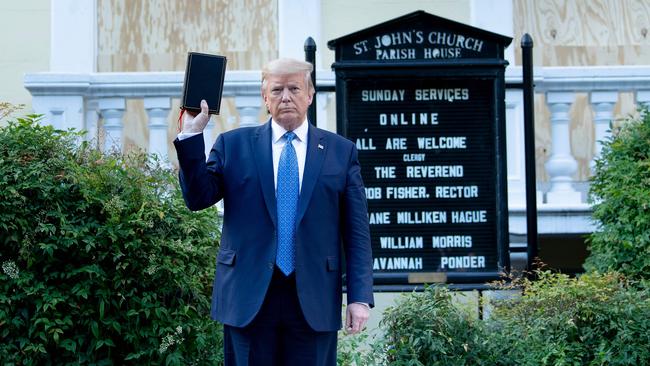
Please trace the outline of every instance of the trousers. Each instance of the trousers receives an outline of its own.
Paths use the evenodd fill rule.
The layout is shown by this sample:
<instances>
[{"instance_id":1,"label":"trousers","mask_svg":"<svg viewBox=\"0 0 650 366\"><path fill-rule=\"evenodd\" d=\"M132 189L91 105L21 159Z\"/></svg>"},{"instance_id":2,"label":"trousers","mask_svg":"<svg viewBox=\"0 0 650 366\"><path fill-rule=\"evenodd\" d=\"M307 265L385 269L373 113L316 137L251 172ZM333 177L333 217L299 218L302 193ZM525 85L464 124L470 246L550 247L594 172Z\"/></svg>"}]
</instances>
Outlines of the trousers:
<instances>
[{"instance_id":1,"label":"trousers","mask_svg":"<svg viewBox=\"0 0 650 366\"><path fill-rule=\"evenodd\" d=\"M244 327L235 327L224 325L224 346L225 366L336 366L336 352L337 332L318 332L313 330L304 318L296 290L295 272L286 277L276 266L263 304L260 310L252 322Z\"/></svg>"}]
</instances>

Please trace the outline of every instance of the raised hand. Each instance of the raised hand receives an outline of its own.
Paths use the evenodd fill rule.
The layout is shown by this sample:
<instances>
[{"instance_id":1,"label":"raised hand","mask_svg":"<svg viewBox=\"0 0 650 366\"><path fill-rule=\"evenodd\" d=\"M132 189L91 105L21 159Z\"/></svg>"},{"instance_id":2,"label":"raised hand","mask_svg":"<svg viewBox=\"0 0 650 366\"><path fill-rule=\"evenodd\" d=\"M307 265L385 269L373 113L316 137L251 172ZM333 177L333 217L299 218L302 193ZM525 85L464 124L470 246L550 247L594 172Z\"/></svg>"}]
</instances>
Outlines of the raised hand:
<instances>
[{"instance_id":1,"label":"raised hand","mask_svg":"<svg viewBox=\"0 0 650 366\"><path fill-rule=\"evenodd\" d=\"M182 133L198 133L202 132L210 120L209 109L207 102L203 99L201 102L201 113L194 115L188 111L183 115L183 124Z\"/></svg>"}]
</instances>

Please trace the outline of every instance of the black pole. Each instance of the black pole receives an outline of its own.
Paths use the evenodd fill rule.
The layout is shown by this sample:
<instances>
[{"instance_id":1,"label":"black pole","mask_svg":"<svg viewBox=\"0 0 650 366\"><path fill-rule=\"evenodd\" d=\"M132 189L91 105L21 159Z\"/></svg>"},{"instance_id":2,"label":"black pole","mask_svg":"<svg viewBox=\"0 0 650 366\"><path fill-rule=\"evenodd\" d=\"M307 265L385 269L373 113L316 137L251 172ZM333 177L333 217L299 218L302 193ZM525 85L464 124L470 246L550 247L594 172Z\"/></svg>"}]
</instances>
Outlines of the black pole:
<instances>
[{"instance_id":1,"label":"black pole","mask_svg":"<svg viewBox=\"0 0 650 366\"><path fill-rule=\"evenodd\" d=\"M311 63L313 67L313 70L311 74L312 83L315 91L316 83L316 43L312 37L308 37L304 44L305 57L305 61ZM308 121L314 125L318 124L317 123L316 108L316 93L314 93L313 99L311 104L308 110Z\"/></svg>"},{"instance_id":2,"label":"black pole","mask_svg":"<svg viewBox=\"0 0 650 366\"><path fill-rule=\"evenodd\" d=\"M522 54L523 101L524 119L525 168L526 170L526 197L527 219L527 272L533 272L536 259L538 258L538 238L537 215L536 188L535 155L534 109L534 89L532 52L533 48L533 38L527 33L523 35L521 42Z\"/></svg>"}]
</instances>

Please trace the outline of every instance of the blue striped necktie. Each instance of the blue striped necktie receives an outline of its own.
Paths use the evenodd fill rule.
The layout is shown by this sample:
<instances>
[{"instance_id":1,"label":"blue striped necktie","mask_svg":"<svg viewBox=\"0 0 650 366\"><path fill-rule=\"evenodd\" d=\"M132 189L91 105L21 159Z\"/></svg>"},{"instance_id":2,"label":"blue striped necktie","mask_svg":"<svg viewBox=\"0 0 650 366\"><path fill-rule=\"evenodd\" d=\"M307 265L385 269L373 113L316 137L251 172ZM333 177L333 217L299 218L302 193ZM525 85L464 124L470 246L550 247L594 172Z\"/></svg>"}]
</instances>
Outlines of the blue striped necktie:
<instances>
[{"instance_id":1,"label":"blue striped necktie","mask_svg":"<svg viewBox=\"0 0 650 366\"><path fill-rule=\"evenodd\" d=\"M295 223L299 193L299 173L296 153L291 141L296 137L295 132L289 131L284 135L286 143L281 153L279 163L277 175L277 194L276 192L278 222L276 263L278 267L285 275L290 275L294 270L295 256Z\"/></svg>"}]
</instances>

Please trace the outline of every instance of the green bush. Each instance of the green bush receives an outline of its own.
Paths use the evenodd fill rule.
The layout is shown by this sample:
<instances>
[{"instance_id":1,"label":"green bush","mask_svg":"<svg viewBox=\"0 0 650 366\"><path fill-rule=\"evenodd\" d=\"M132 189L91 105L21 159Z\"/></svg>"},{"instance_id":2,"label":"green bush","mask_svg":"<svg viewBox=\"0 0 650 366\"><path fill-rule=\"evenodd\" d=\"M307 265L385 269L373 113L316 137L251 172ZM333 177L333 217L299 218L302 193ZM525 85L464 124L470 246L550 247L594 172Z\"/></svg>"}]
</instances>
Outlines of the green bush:
<instances>
[{"instance_id":1,"label":"green bush","mask_svg":"<svg viewBox=\"0 0 650 366\"><path fill-rule=\"evenodd\" d=\"M642 286L629 283L619 274L613 272L605 274L592 273L583 275L576 279L562 274L553 274L549 272L539 272L539 279L534 282L524 281L523 286L524 295L517 299L497 302L495 311L487 324L486 331L490 341L490 352L497 365L650 365L650 292Z\"/></svg>"},{"instance_id":2,"label":"green bush","mask_svg":"<svg viewBox=\"0 0 650 366\"><path fill-rule=\"evenodd\" d=\"M58 130L38 123L36 115L15 120L0 130L0 312L0 365L94 364L99 365L195 364L212 365L221 362L221 331L209 318L211 286L219 237L216 209L193 213L185 207L174 174L142 154L103 154L82 143L79 133Z\"/></svg>"},{"instance_id":3,"label":"green bush","mask_svg":"<svg viewBox=\"0 0 650 366\"><path fill-rule=\"evenodd\" d=\"M387 309L384 314L382 321L382 327L387 340L387 359L391 365L477 365L478 357L476 344L481 342L481 329L482 325L476 316L472 316L469 311L452 303L451 293L443 287L435 286L427 288L424 292L411 294L398 300L394 306Z\"/></svg>"},{"instance_id":4,"label":"green bush","mask_svg":"<svg viewBox=\"0 0 650 366\"><path fill-rule=\"evenodd\" d=\"M364 347L362 343L369 338L351 337L343 340L339 360L339 365L499 365L506 366L571 365L650 365L650 293L645 285L629 283L618 273L598 274L587 274L577 278L540 271L536 282L524 280L514 285L524 291L520 297L503 300L493 300L489 305L493 307L490 317L482 321L465 310L452 303L449 291L439 287L430 287L423 292L403 295L392 308L387 309L380 327L383 338L368 339L372 343Z\"/></svg>"},{"instance_id":5,"label":"green bush","mask_svg":"<svg viewBox=\"0 0 650 366\"><path fill-rule=\"evenodd\" d=\"M618 271L632 278L643 278L650 279L650 114L647 110L641 112L640 117L627 119L619 128L614 130L611 137L604 141L601 157L597 159L590 189L590 195L593 205L593 217L599 224L597 229L590 237L590 255L585 262L585 270L604 272L610 270Z\"/></svg>"},{"instance_id":6,"label":"green bush","mask_svg":"<svg viewBox=\"0 0 650 366\"><path fill-rule=\"evenodd\" d=\"M374 338L370 340L369 333L365 331L352 335L342 331L338 333L337 356L337 366L346 366L379 365L384 364L378 360L383 354L382 349L375 353L373 353L372 347L380 347L381 339Z\"/></svg>"}]
</instances>

